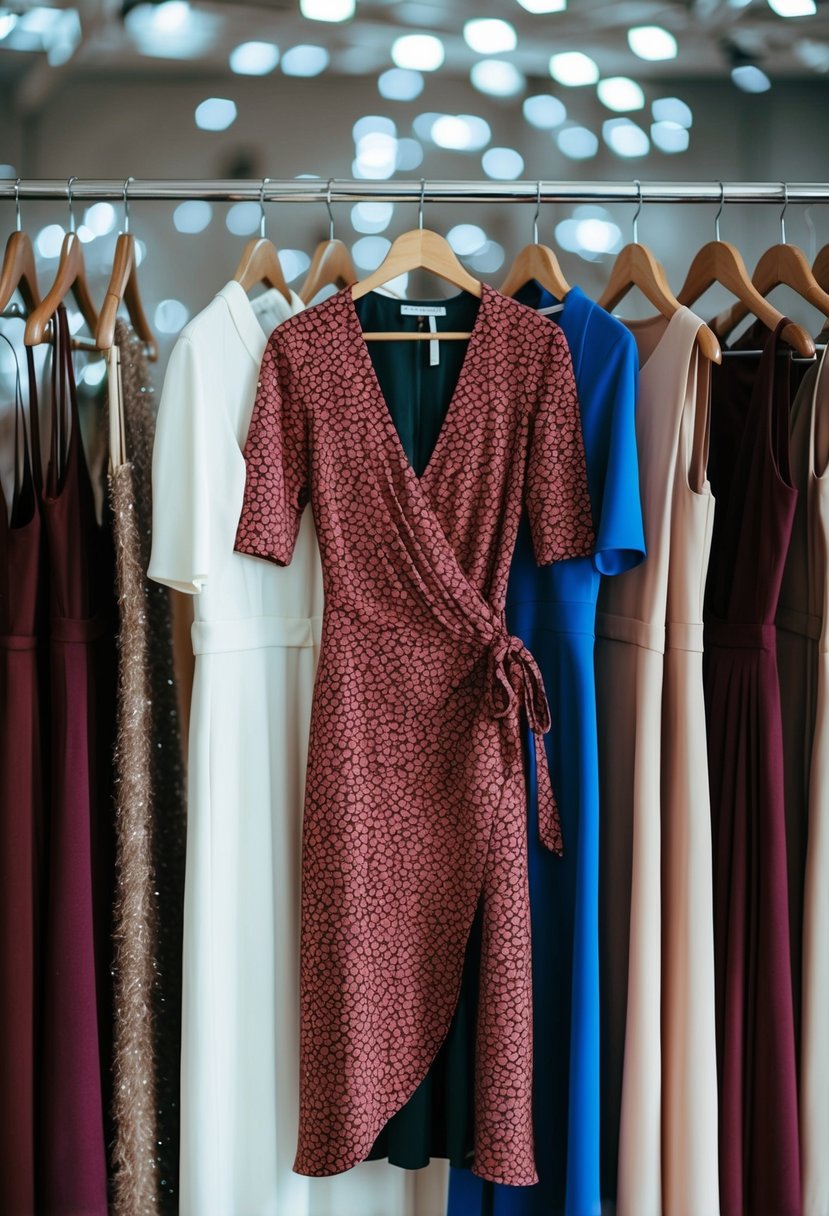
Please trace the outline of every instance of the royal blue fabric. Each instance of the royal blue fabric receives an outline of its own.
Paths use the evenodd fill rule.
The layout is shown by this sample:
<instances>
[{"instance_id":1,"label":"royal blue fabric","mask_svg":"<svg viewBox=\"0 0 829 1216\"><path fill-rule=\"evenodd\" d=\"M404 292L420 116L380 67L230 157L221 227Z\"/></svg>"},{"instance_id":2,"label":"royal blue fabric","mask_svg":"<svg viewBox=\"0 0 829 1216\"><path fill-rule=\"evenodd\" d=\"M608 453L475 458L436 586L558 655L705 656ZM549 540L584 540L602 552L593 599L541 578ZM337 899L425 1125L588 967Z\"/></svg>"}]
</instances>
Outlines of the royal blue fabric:
<instances>
[{"instance_id":1,"label":"royal blue fabric","mask_svg":"<svg viewBox=\"0 0 829 1216\"><path fill-rule=\"evenodd\" d=\"M565 854L561 860L538 844L533 768L530 763L529 877L532 924L534 1016L534 1121L538 1185L531 1187L510 1187L484 1182L465 1169L451 1170L448 1216L600 1216L600 1089L598 875L599 784L594 667L594 625L600 576L618 574L639 564L645 553L634 422L638 359L634 338L625 327L574 287L551 319L561 326L571 350L579 399L597 544L594 557L571 559L541 569L535 565L529 531L523 520L511 570L506 610L508 629L525 641L541 667L552 715L552 730L546 737L548 758L563 825ZM556 302L538 288L523 300L543 308Z\"/></svg>"}]
</instances>

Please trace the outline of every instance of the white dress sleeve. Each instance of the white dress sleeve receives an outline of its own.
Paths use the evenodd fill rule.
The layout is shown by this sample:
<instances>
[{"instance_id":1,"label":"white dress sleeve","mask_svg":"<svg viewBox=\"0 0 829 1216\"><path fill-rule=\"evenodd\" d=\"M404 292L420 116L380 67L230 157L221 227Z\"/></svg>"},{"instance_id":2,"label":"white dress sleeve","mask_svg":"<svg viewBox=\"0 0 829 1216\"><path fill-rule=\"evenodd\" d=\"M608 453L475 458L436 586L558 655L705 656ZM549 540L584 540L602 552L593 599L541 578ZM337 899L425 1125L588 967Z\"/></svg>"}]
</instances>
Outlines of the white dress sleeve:
<instances>
[{"instance_id":1,"label":"white dress sleeve","mask_svg":"<svg viewBox=\"0 0 829 1216\"><path fill-rule=\"evenodd\" d=\"M210 414L197 352L189 338L182 335L173 349L164 382L158 414L153 455L152 489L153 493L152 547L148 575L155 581L186 593L198 593L205 587L210 574L210 511L208 434Z\"/></svg>"}]
</instances>

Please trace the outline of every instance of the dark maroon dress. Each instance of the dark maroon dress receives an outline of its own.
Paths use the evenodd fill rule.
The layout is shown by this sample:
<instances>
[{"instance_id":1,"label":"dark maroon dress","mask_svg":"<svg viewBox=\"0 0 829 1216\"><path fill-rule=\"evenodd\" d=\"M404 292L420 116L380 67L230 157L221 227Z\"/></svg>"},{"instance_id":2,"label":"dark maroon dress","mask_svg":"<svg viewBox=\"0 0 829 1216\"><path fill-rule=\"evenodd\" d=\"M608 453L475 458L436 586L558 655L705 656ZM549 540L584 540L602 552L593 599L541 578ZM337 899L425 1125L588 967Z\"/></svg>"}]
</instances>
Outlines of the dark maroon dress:
<instances>
[{"instance_id":1,"label":"dark maroon dress","mask_svg":"<svg viewBox=\"0 0 829 1216\"><path fill-rule=\"evenodd\" d=\"M110 919L112 903L110 765L114 716L112 566L107 534L97 523L92 489L81 438L66 314L58 312L53 371L51 456L43 505L49 564L50 609L51 797L49 812L49 868L46 907L40 1118L41 1134L41 1208L44 1213L82 1213L86 1216L107 1216L106 1117L108 1108Z\"/></svg>"},{"instance_id":2,"label":"dark maroon dress","mask_svg":"<svg viewBox=\"0 0 829 1216\"><path fill-rule=\"evenodd\" d=\"M713 369L710 478L717 505L705 605L705 676L714 868L716 1009L720 1084L720 1156L722 1216L798 1216L801 1210L796 1079L789 938L782 736L774 622L797 496L789 474L790 361L780 349L781 323L773 333L762 329L763 356L728 359ZM757 330L747 340L756 344Z\"/></svg>"},{"instance_id":3,"label":"dark maroon dress","mask_svg":"<svg viewBox=\"0 0 829 1216\"><path fill-rule=\"evenodd\" d=\"M15 475L10 514L0 488L0 1210L7 1216L32 1216L35 1210L35 1087L37 950L38 864L43 798L39 680L39 647L44 589L42 574L42 528L39 501L41 479L36 389L31 349L27 349L30 393L31 444L27 434L23 406L19 391L15 404L14 427Z\"/></svg>"}]
</instances>

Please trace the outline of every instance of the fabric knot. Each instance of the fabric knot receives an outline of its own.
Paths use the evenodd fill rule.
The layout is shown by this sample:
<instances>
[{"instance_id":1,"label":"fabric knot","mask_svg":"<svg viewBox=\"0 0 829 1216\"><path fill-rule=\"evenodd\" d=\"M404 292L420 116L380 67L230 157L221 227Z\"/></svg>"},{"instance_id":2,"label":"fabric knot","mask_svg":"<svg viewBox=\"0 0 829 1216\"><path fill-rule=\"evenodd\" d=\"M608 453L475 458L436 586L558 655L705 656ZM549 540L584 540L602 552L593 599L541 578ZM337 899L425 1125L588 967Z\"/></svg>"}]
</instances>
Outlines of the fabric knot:
<instances>
[{"instance_id":1,"label":"fabric knot","mask_svg":"<svg viewBox=\"0 0 829 1216\"><path fill-rule=\"evenodd\" d=\"M559 814L552 788L543 737L550 730L551 722L549 707L540 670L533 656L520 639L501 630L489 648L489 676L488 687L491 713L496 720L514 716L517 723L519 710L522 705L533 737L535 758L539 839L544 846L559 855L563 854L563 841Z\"/></svg>"}]
</instances>

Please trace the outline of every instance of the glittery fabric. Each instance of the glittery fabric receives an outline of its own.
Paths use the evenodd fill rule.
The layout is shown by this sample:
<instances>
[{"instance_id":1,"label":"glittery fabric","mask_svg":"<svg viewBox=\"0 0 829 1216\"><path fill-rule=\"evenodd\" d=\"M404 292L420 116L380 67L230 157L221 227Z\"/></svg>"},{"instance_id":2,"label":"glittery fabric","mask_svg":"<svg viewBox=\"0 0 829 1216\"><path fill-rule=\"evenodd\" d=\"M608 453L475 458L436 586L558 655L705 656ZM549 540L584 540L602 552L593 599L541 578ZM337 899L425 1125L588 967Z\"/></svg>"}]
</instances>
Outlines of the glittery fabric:
<instances>
[{"instance_id":1,"label":"glittery fabric","mask_svg":"<svg viewBox=\"0 0 829 1216\"><path fill-rule=\"evenodd\" d=\"M425 471L418 477L409 462L376 377L349 290L287 321L270 336L245 451L247 478L237 549L286 564L292 557L303 507L311 499L326 585L322 645L314 698L303 827L302 926L300 972L300 1122L296 1172L322 1176L347 1169L367 1156L382 1126L413 1094L446 1034L458 996L464 950L479 896L483 896L482 993L477 1038L475 1171L484 1177L517 1185L534 1182L531 1100L532 1041L525 787L519 725L522 708L536 736L549 726L546 698L532 655L506 632L503 613L508 571L524 500L539 562L592 552L594 539L570 353L558 328L485 286L459 378ZM549 847L561 847L551 794L543 839Z\"/></svg>"},{"instance_id":2,"label":"glittery fabric","mask_svg":"<svg viewBox=\"0 0 829 1216\"><path fill-rule=\"evenodd\" d=\"M120 615L119 654L118 732L116 756L118 877L115 938L116 998L114 1084L114 1211L122 1216L141 1216L148 1211L176 1212L178 1204L179 1061L181 1014L181 955L185 831L184 775L174 674L170 594L167 589L146 579L151 543L151 459L154 431L153 399L143 347L132 332L119 321L115 337L120 350L128 462L110 475L110 494L117 551L117 576Z\"/></svg>"}]
</instances>

